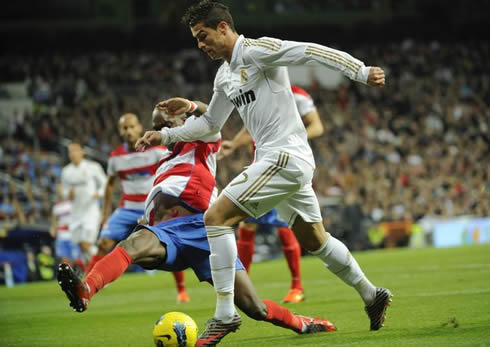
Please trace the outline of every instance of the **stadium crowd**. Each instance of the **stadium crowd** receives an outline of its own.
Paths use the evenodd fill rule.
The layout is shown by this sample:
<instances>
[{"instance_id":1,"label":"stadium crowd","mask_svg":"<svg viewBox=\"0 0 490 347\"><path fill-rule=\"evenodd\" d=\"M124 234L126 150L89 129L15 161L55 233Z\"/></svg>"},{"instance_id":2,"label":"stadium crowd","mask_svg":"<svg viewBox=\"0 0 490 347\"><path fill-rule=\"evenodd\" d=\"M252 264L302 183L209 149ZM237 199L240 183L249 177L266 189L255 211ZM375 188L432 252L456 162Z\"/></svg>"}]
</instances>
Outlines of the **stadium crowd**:
<instances>
[{"instance_id":1,"label":"stadium crowd","mask_svg":"<svg viewBox=\"0 0 490 347\"><path fill-rule=\"evenodd\" d=\"M355 85L347 80L334 90L323 89L318 82L304 87L313 97L323 121L326 133L312 143L317 164L314 186L321 196L342 201L345 206L356 205L360 207L357 213L374 222L390 220L417 220L428 215L453 216L467 215L490 216L490 80L486 72L490 53L488 41L468 44L406 41L380 46L364 45L348 50L365 62L381 64L387 72L387 87L382 90ZM35 101L33 111L19 110L8 116L10 125L3 129L0 150L0 173L4 173L0 193L0 220L32 221L48 219L65 152L59 139L77 139L100 154L99 159L105 157L121 141L117 132L117 120L123 112L133 112L140 115L148 129L152 109L156 102L175 95L206 101L210 99L212 80L218 65L206 62L195 48L172 54L149 52L99 52L94 54L66 55L0 56L0 70L3 82L24 81L29 95ZM218 182L221 187L251 161L251 154L242 148L218 165ZM231 138L241 127L239 116L233 116L222 131L224 139ZM5 177L27 183L21 191Z\"/></svg>"}]
</instances>

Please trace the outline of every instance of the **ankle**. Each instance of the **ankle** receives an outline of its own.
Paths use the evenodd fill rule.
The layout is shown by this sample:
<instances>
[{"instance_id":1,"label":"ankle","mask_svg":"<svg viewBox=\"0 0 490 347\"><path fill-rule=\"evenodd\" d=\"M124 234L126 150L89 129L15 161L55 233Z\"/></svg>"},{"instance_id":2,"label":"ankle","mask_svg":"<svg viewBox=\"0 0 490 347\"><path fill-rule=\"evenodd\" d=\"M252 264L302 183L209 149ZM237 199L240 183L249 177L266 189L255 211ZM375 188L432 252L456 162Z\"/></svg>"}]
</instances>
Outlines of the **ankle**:
<instances>
[{"instance_id":1,"label":"ankle","mask_svg":"<svg viewBox=\"0 0 490 347\"><path fill-rule=\"evenodd\" d=\"M354 285L354 287L358 292L365 304L368 306L373 303L376 297L376 287L366 278L364 278Z\"/></svg>"}]
</instances>

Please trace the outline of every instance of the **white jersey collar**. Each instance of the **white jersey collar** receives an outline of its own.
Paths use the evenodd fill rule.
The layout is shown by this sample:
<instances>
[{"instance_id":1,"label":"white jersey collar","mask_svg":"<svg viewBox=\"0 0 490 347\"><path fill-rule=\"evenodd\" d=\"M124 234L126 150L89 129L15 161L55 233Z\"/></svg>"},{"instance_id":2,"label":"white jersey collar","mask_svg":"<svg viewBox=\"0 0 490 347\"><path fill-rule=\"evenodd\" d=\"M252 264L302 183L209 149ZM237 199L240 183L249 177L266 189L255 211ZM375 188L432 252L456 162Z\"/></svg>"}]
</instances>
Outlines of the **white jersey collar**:
<instances>
[{"instance_id":1,"label":"white jersey collar","mask_svg":"<svg viewBox=\"0 0 490 347\"><path fill-rule=\"evenodd\" d=\"M229 65L231 66L237 63L236 61L238 58L237 59L238 53L238 51L243 43L244 37L243 35L239 35L234 45L231 59Z\"/></svg>"}]
</instances>

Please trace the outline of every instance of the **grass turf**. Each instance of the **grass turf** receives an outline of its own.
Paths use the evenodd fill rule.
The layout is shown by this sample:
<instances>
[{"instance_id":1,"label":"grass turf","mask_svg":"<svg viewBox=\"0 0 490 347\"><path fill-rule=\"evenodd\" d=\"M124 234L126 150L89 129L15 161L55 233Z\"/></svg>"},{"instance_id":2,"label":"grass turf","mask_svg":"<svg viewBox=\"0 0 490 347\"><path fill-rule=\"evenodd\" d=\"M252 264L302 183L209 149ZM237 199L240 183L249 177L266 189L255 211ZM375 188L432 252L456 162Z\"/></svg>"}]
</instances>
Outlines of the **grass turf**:
<instances>
[{"instance_id":1,"label":"grass turf","mask_svg":"<svg viewBox=\"0 0 490 347\"><path fill-rule=\"evenodd\" d=\"M388 318L383 329L377 332L368 331L369 323L358 295L323 267L317 259L310 257L302 258L303 282L307 298L304 303L287 306L294 312L328 318L338 326L338 332L310 335L299 335L264 322L256 322L244 316L240 331L226 336L221 345L230 346L464 346L490 346L490 245L445 249L399 249L356 253L355 256L373 283L390 288L394 294L393 305L388 311ZM0 287L0 346L152 346L151 332L154 322L164 313L170 311L182 311L193 317L201 330L214 312L215 298L213 289L206 283L198 283L191 271L186 271L187 286L192 301L187 304L177 304L172 274L166 273L125 275L95 296L83 314L72 312L67 300L55 281L22 285L11 288ZM251 276L261 297L279 302L288 290L289 274L285 261L281 259L252 265Z\"/></svg>"}]
</instances>

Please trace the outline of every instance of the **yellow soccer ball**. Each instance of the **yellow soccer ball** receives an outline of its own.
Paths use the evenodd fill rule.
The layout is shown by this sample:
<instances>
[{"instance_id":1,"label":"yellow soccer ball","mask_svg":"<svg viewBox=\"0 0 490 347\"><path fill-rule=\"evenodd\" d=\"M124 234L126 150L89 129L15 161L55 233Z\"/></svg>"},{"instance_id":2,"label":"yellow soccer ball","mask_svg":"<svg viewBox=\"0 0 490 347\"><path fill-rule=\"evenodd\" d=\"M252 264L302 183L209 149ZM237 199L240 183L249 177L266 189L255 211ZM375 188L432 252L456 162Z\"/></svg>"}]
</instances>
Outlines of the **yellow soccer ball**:
<instances>
[{"instance_id":1,"label":"yellow soccer ball","mask_svg":"<svg viewBox=\"0 0 490 347\"><path fill-rule=\"evenodd\" d=\"M180 312L169 312L160 317L158 321L155 324L153 330L153 340L156 346L161 347L194 347L198 336L198 329L194 320L189 316Z\"/></svg>"}]
</instances>

